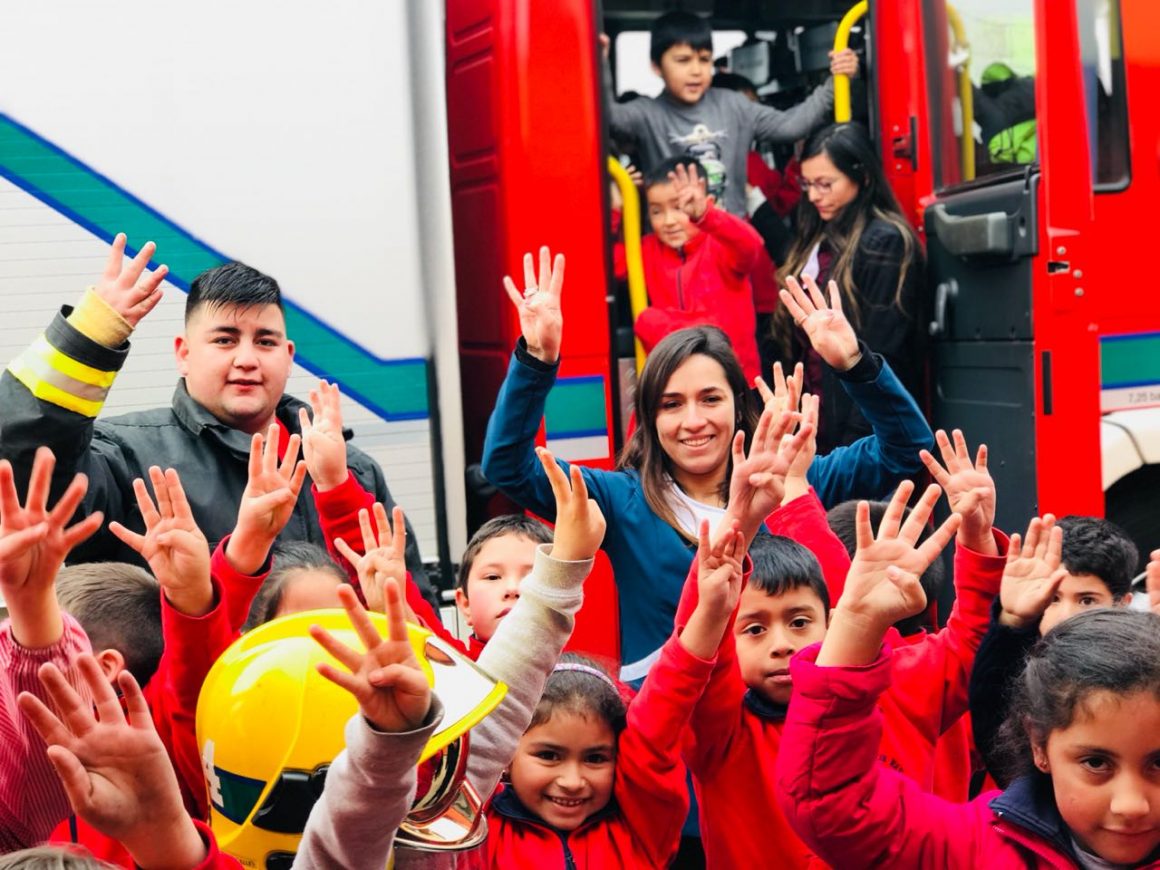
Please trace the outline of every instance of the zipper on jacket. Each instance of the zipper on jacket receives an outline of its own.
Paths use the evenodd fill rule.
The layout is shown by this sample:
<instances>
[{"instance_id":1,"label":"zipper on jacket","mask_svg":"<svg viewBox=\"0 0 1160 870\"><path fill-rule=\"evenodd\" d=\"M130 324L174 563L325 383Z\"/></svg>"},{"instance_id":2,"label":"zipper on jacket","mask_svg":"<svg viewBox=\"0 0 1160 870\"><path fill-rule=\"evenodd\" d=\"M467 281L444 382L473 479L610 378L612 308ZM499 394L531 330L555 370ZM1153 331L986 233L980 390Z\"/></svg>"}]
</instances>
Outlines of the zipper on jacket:
<instances>
[{"instance_id":1,"label":"zipper on jacket","mask_svg":"<svg viewBox=\"0 0 1160 870\"><path fill-rule=\"evenodd\" d=\"M560 838L565 860L564 870L576 870L576 866L572 852L571 852L567 834L562 832L556 831Z\"/></svg>"},{"instance_id":2,"label":"zipper on jacket","mask_svg":"<svg viewBox=\"0 0 1160 870\"><path fill-rule=\"evenodd\" d=\"M677 271L677 279L678 305L680 310L686 310L684 303L683 294L682 277L683 267L686 262L686 256L683 246L678 252L680 260L680 264Z\"/></svg>"}]
</instances>

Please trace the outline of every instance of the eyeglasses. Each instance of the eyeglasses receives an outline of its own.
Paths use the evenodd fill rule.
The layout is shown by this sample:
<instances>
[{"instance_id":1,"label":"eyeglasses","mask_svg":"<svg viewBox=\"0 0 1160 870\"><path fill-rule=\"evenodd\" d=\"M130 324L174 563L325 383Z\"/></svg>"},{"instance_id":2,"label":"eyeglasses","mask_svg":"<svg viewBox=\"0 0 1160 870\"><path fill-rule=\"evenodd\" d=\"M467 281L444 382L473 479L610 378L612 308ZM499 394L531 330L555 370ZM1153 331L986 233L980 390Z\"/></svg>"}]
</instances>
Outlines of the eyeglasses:
<instances>
[{"instance_id":1,"label":"eyeglasses","mask_svg":"<svg viewBox=\"0 0 1160 870\"><path fill-rule=\"evenodd\" d=\"M803 178L799 178L799 183L800 189L807 194L811 188L815 188L819 193L824 195L830 193L837 180L820 179L813 181Z\"/></svg>"}]
</instances>

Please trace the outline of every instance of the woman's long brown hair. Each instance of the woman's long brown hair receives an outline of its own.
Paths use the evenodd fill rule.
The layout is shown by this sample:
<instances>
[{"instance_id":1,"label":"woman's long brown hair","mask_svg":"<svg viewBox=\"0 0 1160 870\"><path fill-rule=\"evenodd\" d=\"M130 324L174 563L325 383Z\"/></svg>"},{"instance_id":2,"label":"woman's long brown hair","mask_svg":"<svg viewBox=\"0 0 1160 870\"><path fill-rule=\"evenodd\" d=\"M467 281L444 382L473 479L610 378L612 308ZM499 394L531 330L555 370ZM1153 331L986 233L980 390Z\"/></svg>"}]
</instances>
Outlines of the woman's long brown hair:
<instances>
[{"instance_id":1,"label":"woman's long brown hair","mask_svg":"<svg viewBox=\"0 0 1160 870\"><path fill-rule=\"evenodd\" d=\"M744 430L747 449L759 417L755 402L728 337L721 329L710 325L678 330L658 343L650 354L638 381L634 404L637 427L621 452L617 466L619 470L633 470L638 473L646 502L651 510L685 538L695 540L677 521L669 496L672 463L659 441L656 423L661 398L674 372L691 357L698 354L706 356L721 365L733 395L735 411L735 426ZM730 451L721 493L722 501L727 500L733 455Z\"/></svg>"}]
</instances>

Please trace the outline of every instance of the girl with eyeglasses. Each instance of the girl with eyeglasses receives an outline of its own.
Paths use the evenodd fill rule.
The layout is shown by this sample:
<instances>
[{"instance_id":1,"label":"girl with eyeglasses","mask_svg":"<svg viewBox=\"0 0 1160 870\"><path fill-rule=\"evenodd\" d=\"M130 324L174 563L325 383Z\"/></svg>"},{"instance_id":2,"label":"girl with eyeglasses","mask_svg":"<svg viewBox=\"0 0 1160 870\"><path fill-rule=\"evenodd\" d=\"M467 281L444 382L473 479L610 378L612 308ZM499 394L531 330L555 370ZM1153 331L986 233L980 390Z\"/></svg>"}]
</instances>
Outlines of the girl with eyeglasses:
<instances>
[{"instance_id":1,"label":"girl with eyeglasses","mask_svg":"<svg viewBox=\"0 0 1160 870\"><path fill-rule=\"evenodd\" d=\"M826 127L807 140L801 158L801 186L804 194L798 208L796 237L777 276L783 287L787 276L812 276L822 288L832 279L841 289L843 307L859 336L886 359L907 389L921 403L924 390L922 296L924 256L917 237L887 183L879 158L865 128L853 122ZM870 433L870 426L811 347L786 306L781 305L771 320L778 357L784 365L806 359L806 390L823 396L818 445L822 453Z\"/></svg>"}]
</instances>

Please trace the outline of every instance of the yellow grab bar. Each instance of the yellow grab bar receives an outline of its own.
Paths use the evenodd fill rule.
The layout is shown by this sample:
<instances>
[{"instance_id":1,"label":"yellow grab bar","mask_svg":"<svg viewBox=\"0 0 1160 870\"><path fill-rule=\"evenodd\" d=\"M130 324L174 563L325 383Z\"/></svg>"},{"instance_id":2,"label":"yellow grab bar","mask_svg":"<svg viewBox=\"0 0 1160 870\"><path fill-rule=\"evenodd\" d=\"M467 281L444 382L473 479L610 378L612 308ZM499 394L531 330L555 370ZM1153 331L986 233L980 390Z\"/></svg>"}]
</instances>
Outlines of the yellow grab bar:
<instances>
[{"instance_id":1,"label":"yellow grab bar","mask_svg":"<svg viewBox=\"0 0 1160 870\"><path fill-rule=\"evenodd\" d=\"M628 285L633 323L649 303L645 284L641 246L641 218L639 194L629 174L616 158L609 156L608 161L608 171L619 190L623 201L622 222L626 260ZM634 338L637 374L643 369L646 355L639 338Z\"/></svg>"},{"instance_id":2,"label":"yellow grab bar","mask_svg":"<svg viewBox=\"0 0 1160 870\"><path fill-rule=\"evenodd\" d=\"M965 57L957 72L962 116L961 147L961 157L963 180L968 181L974 180L976 173L975 156L973 102L973 87L971 82L969 69L970 61L970 49L962 19L953 5L947 2L946 9L948 22L956 43L956 47L965 51Z\"/></svg>"},{"instance_id":3,"label":"yellow grab bar","mask_svg":"<svg viewBox=\"0 0 1160 870\"><path fill-rule=\"evenodd\" d=\"M850 121L852 116L850 76L837 74L834 78L834 106L835 122L842 123ZM834 52L845 50L848 46L851 30L854 24L868 12L868 0L861 0L849 9L839 24L834 41Z\"/></svg>"}]
</instances>

